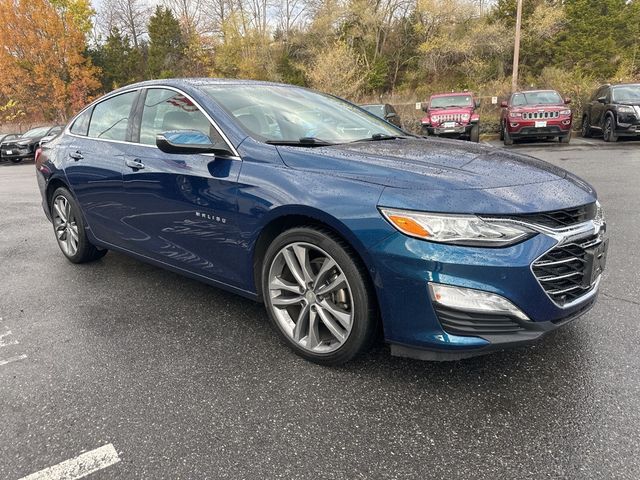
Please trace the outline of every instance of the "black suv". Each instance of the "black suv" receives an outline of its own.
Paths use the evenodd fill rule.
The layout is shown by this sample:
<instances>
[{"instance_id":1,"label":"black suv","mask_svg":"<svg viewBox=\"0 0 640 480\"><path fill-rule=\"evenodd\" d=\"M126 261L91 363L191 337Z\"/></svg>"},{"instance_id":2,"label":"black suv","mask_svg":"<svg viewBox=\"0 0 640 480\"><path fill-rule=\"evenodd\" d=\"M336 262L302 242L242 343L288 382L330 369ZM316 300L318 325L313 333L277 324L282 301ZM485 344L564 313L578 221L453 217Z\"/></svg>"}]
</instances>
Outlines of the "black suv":
<instances>
[{"instance_id":1,"label":"black suv","mask_svg":"<svg viewBox=\"0 0 640 480\"><path fill-rule=\"evenodd\" d=\"M640 84L619 84L617 85L603 85L595 92L584 110L582 120L582 137L590 137L597 131L601 131L605 142L615 142L621 136L640 136Z\"/></svg>"},{"instance_id":2,"label":"black suv","mask_svg":"<svg viewBox=\"0 0 640 480\"><path fill-rule=\"evenodd\" d=\"M47 126L45 127L36 127L26 132L20 137L14 140L10 140L2 143L0 149L0 154L3 159L9 160L14 163L18 163L25 159L33 159L40 142L45 137L56 136L62 132L63 126Z\"/></svg>"}]
</instances>

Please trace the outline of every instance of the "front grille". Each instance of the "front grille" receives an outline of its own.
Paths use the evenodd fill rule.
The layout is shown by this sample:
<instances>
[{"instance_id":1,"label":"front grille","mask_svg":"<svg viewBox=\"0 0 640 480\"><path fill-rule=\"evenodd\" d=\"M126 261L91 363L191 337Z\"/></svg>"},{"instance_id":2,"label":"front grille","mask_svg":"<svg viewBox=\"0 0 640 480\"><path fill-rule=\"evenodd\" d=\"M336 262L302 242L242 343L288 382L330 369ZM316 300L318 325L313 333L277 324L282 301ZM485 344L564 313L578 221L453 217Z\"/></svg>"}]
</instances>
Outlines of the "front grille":
<instances>
[{"instance_id":1,"label":"front grille","mask_svg":"<svg viewBox=\"0 0 640 480\"><path fill-rule=\"evenodd\" d=\"M525 222L552 228L562 228L582 223L595 218L597 208L595 203L594 203L573 208L532 214L526 214L513 217Z\"/></svg>"},{"instance_id":2,"label":"front grille","mask_svg":"<svg viewBox=\"0 0 640 480\"><path fill-rule=\"evenodd\" d=\"M522 118L525 119L546 119L557 118L559 117L559 113L558 111L552 112L548 112L544 111L546 112L525 112L522 114Z\"/></svg>"},{"instance_id":3,"label":"front grille","mask_svg":"<svg viewBox=\"0 0 640 480\"><path fill-rule=\"evenodd\" d=\"M439 123L449 122L453 121L458 123L462 123L462 114L440 114L435 116L434 120L438 122Z\"/></svg>"},{"instance_id":4,"label":"front grille","mask_svg":"<svg viewBox=\"0 0 640 480\"><path fill-rule=\"evenodd\" d=\"M448 333L458 335L483 335L506 334L518 332L524 330L523 326L511 317L503 315L460 311L444 307L436 304L435 307L438 318L443 329Z\"/></svg>"},{"instance_id":5,"label":"front grille","mask_svg":"<svg viewBox=\"0 0 640 480\"><path fill-rule=\"evenodd\" d=\"M505 218L555 229L567 227L579 224L594 219L596 215L597 208L595 203L567 209L558 210L528 214L512 215L483 215L483 218Z\"/></svg>"},{"instance_id":6,"label":"front grille","mask_svg":"<svg viewBox=\"0 0 640 480\"><path fill-rule=\"evenodd\" d=\"M571 302L582 296L592 289L594 285L585 285L585 278L587 263L587 249L600 244L603 240L597 234L580 242L557 246L533 263L532 268L534 274L550 298L561 306Z\"/></svg>"}]
</instances>

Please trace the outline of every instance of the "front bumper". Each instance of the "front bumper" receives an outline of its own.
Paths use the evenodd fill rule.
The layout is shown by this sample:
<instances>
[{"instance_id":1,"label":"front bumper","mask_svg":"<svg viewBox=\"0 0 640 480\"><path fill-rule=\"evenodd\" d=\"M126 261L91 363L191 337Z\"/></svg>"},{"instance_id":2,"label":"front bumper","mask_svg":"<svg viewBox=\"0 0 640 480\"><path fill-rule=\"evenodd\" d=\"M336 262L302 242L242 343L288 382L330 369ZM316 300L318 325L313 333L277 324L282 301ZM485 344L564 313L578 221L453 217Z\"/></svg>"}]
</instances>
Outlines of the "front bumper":
<instances>
[{"instance_id":1,"label":"front bumper","mask_svg":"<svg viewBox=\"0 0 640 480\"><path fill-rule=\"evenodd\" d=\"M0 151L0 157L4 160L12 160L21 159L19 160L34 158L35 152L28 148L13 148L9 149L3 148Z\"/></svg>"},{"instance_id":2,"label":"front bumper","mask_svg":"<svg viewBox=\"0 0 640 480\"><path fill-rule=\"evenodd\" d=\"M572 120L568 118L548 119L543 121L527 120L517 119L508 119L508 123L507 130L512 138L526 138L548 136L564 136L569 135L571 130ZM541 126L540 122L544 122L545 126Z\"/></svg>"},{"instance_id":3,"label":"front bumper","mask_svg":"<svg viewBox=\"0 0 640 480\"><path fill-rule=\"evenodd\" d=\"M459 125L452 127L434 126L427 124L422 124L422 128L428 135L437 136L445 136L452 137L469 136L472 128L476 123L471 123L464 125Z\"/></svg>"},{"instance_id":4,"label":"front bumper","mask_svg":"<svg viewBox=\"0 0 640 480\"><path fill-rule=\"evenodd\" d=\"M540 233L526 241L506 248L472 248L438 244L410 238L398 233L376 246L377 269L376 282L384 326L386 339L392 346L392 354L424 359L449 360L479 355L502 349L531 344L547 334L586 313L593 305L597 297L600 279L577 300L560 306L549 296L532 270L532 264L558 244L558 237ZM432 303L428 293L428 282L440 283L490 292L505 297L529 317L530 322L511 318L465 318L466 312L446 311ZM474 322L500 327L492 330L482 329L473 334Z\"/></svg>"}]
</instances>

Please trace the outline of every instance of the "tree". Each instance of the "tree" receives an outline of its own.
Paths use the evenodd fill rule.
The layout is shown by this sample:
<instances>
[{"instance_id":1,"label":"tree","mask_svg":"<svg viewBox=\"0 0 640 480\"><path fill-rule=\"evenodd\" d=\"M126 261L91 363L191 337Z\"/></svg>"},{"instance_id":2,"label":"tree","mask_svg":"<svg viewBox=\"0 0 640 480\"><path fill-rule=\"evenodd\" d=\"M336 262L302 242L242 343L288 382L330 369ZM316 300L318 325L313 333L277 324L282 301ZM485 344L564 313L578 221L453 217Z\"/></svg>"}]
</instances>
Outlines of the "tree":
<instances>
[{"instance_id":1,"label":"tree","mask_svg":"<svg viewBox=\"0 0 640 480\"><path fill-rule=\"evenodd\" d=\"M141 81L144 77L144 68L143 57L140 49L133 48L130 43L128 36L122 34L115 26L111 31L103 44L97 46L90 51L94 63L102 69L101 82L104 89L108 91L136 81Z\"/></svg>"},{"instance_id":2,"label":"tree","mask_svg":"<svg viewBox=\"0 0 640 480\"><path fill-rule=\"evenodd\" d=\"M86 47L85 38L91 28L91 16L93 12L87 0L0 0L0 23L3 27L3 33L0 37L0 96L14 101L17 107L32 118L63 122L74 112L85 105L100 85L97 79L98 71L84 54Z\"/></svg>"},{"instance_id":3,"label":"tree","mask_svg":"<svg viewBox=\"0 0 640 480\"><path fill-rule=\"evenodd\" d=\"M149 39L147 73L148 77L153 78L166 78L180 75L180 66L185 47L179 22L169 9L159 5L150 19L148 27L149 33Z\"/></svg>"},{"instance_id":4,"label":"tree","mask_svg":"<svg viewBox=\"0 0 640 480\"><path fill-rule=\"evenodd\" d=\"M137 50L142 46L142 41L147 32L147 25L151 12L150 8L145 0L105 0L100 11L100 18L103 29L105 35L109 35L115 27L131 40L134 49Z\"/></svg>"}]
</instances>

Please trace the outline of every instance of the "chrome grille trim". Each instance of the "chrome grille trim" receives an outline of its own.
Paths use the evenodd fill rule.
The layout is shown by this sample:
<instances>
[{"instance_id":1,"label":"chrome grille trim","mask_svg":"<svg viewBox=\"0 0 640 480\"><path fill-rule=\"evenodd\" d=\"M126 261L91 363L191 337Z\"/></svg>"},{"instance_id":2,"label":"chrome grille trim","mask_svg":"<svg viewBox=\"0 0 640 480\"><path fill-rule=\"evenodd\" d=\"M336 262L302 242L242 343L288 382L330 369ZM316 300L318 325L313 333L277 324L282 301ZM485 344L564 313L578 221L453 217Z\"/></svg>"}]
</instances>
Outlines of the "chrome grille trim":
<instances>
[{"instance_id":1,"label":"chrome grille trim","mask_svg":"<svg viewBox=\"0 0 640 480\"><path fill-rule=\"evenodd\" d=\"M543 111L545 112L525 112L522 114L522 118L525 119L535 119L537 120L557 118L559 117L559 111L551 112Z\"/></svg>"}]
</instances>

